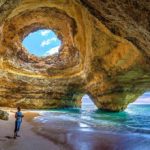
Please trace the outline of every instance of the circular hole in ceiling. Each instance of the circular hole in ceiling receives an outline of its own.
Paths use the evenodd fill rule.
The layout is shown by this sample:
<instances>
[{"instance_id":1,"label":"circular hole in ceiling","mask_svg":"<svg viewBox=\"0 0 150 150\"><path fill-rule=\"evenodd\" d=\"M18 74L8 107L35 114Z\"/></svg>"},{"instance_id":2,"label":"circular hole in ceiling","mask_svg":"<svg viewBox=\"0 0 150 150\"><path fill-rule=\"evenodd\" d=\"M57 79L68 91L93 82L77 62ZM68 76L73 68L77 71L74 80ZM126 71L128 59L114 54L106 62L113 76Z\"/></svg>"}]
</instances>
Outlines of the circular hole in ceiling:
<instances>
[{"instance_id":1,"label":"circular hole in ceiling","mask_svg":"<svg viewBox=\"0 0 150 150\"><path fill-rule=\"evenodd\" d=\"M42 29L31 33L27 36L25 38L22 42L23 46L27 49L29 53L34 55L38 57L44 57L52 55L59 53L60 45L61 47L61 42L58 38L56 34L51 30L47 29Z\"/></svg>"}]
</instances>

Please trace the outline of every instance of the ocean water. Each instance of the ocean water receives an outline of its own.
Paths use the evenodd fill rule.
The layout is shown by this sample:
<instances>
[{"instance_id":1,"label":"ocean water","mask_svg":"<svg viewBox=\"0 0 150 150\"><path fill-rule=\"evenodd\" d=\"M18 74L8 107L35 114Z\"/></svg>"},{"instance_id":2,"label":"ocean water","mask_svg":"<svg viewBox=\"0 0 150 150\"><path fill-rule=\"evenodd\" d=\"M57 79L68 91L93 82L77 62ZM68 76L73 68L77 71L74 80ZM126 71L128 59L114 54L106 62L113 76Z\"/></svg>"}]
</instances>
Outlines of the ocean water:
<instances>
[{"instance_id":1,"label":"ocean water","mask_svg":"<svg viewBox=\"0 0 150 150\"><path fill-rule=\"evenodd\" d=\"M122 112L112 112L114 113L109 112L105 112L97 109L95 105L92 103L88 101L86 101L82 107L83 108L77 108L59 109L43 111L41 111L41 116L35 118L35 120L44 124L51 120L55 120L60 122L58 126L61 126L61 122L63 122L63 124L69 128L70 124L68 124L68 122L72 122L75 126L73 126L83 130L94 129L98 129L104 132L119 133L132 133L148 135L150 134L150 104L132 104L128 105L127 109L126 109Z\"/></svg>"}]
</instances>

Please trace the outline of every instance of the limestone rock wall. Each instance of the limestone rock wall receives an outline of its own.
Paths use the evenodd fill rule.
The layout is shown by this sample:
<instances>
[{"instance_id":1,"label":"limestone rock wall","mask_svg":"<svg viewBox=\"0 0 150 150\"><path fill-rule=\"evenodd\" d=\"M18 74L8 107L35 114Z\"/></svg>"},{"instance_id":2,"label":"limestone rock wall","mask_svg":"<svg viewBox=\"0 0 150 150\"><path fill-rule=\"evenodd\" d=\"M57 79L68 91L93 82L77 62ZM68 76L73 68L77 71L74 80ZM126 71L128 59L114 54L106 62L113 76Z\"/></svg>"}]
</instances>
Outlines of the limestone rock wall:
<instances>
[{"instance_id":1,"label":"limestone rock wall","mask_svg":"<svg viewBox=\"0 0 150 150\"><path fill-rule=\"evenodd\" d=\"M88 94L99 108L111 111L119 111L125 109L130 102L132 102L145 91L150 89L150 51L149 46L150 42L149 23L149 19L147 15L150 11L149 3L146 1L134 3L129 0L128 3L121 3L117 0L113 1L109 0L85 0L54 0L50 1L46 0L5 0L0 3L0 87L0 106L16 107L18 105L24 108L54 108L79 106L83 95ZM21 44L22 41L29 33L39 29L53 29L62 41L61 52L57 55L40 58L30 54ZM144 24L136 17L140 11L140 18L143 19ZM128 9L132 11L127 12Z\"/></svg>"}]
</instances>

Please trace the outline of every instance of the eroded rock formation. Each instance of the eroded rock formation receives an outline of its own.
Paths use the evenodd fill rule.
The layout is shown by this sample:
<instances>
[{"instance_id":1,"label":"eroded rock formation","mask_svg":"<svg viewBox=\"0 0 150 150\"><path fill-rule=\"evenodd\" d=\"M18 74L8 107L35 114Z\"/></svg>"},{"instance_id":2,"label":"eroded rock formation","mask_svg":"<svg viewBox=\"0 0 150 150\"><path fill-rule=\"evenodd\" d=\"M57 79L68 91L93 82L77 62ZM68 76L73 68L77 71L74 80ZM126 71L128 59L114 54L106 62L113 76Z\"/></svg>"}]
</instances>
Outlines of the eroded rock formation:
<instances>
[{"instance_id":1,"label":"eroded rock formation","mask_svg":"<svg viewBox=\"0 0 150 150\"><path fill-rule=\"evenodd\" d=\"M88 94L92 99L98 108L113 111L117 111L125 109L130 102L132 102L145 91L150 89L150 22L149 18L150 12L150 4L146 0L140 1L123 0L123 2L119 0L41 0L2 0L0 4L0 92L0 106L16 107L18 104L24 108L48 108L71 107L80 105L81 98L84 94ZM39 29L53 29L61 40L62 44L59 55L57 55L40 58L30 54L21 44L22 40L30 33Z\"/></svg>"},{"instance_id":2,"label":"eroded rock formation","mask_svg":"<svg viewBox=\"0 0 150 150\"><path fill-rule=\"evenodd\" d=\"M3 120L8 120L9 118L9 114L5 111L0 110L0 119Z\"/></svg>"}]
</instances>

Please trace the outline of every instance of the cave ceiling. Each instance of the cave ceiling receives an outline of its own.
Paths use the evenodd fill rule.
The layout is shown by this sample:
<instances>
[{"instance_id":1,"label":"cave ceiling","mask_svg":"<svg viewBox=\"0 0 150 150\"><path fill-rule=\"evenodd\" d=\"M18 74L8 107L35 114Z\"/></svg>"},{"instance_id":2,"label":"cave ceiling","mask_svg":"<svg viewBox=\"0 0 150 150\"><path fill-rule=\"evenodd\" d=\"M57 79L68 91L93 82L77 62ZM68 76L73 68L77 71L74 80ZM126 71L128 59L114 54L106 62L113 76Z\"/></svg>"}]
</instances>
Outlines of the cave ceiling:
<instances>
[{"instance_id":1,"label":"cave ceiling","mask_svg":"<svg viewBox=\"0 0 150 150\"><path fill-rule=\"evenodd\" d=\"M0 106L15 107L19 105L24 108L52 108L73 107L80 106L82 96L87 93L98 108L111 111L119 111L125 109L128 104L136 100L136 98L146 91L150 90L150 14L150 3L145 0L141 1L121 0L48 0L1 0L0 3L0 87ZM62 42L59 54L45 57L38 57L29 53L22 44L23 39L31 33L40 29L50 29L54 31Z\"/></svg>"}]
</instances>

